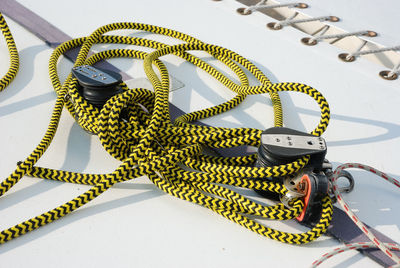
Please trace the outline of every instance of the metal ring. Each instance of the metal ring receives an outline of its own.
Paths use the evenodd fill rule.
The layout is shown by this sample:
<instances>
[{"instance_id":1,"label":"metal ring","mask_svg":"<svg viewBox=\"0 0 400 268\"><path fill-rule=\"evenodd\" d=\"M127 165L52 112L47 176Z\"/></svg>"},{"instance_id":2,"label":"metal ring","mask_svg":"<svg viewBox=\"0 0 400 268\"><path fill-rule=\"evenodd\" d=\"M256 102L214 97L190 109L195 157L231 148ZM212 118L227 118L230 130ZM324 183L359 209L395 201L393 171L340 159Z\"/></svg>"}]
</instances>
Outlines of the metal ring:
<instances>
[{"instance_id":1,"label":"metal ring","mask_svg":"<svg viewBox=\"0 0 400 268\"><path fill-rule=\"evenodd\" d=\"M376 32L372 31L366 31L368 32L363 35L365 36L372 37L376 37L378 34Z\"/></svg>"},{"instance_id":2,"label":"metal ring","mask_svg":"<svg viewBox=\"0 0 400 268\"><path fill-rule=\"evenodd\" d=\"M238 11L236 12L242 15L249 15L253 12L252 11L246 8L242 8L244 7L240 8L239 8L235 11Z\"/></svg>"},{"instance_id":3,"label":"metal ring","mask_svg":"<svg viewBox=\"0 0 400 268\"><path fill-rule=\"evenodd\" d=\"M299 3L294 7L303 9L305 8L308 8L309 7L308 4L304 3Z\"/></svg>"},{"instance_id":4,"label":"metal ring","mask_svg":"<svg viewBox=\"0 0 400 268\"><path fill-rule=\"evenodd\" d=\"M388 76L388 74L392 71L386 70L379 72L379 76L384 79L387 80L394 80L398 78L398 74L394 73L392 74L394 75Z\"/></svg>"},{"instance_id":5,"label":"metal ring","mask_svg":"<svg viewBox=\"0 0 400 268\"><path fill-rule=\"evenodd\" d=\"M355 56L352 56L349 58L346 57L350 54L346 53L342 53L338 55L339 59L345 62L351 62L355 61Z\"/></svg>"},{"instance_id":6,"label":"metal ring","mask_svg":"<svg viewBox=\"0 0 400 268\"><path fill-rule=\"evenodd\" d=\"M352 191L354 188L355 182L353 177L348 171L344 170L342 170L339 175L338 178L338 179L342 177L346 178L348 180L349 184L348 186L340 188L339 190L340 192L344 192L348 193Z\"/></svg>"},{"instance_id":7,"label":"metal ring","mask_svg":"<svg viewBox=\"0 0 400 268\"><path fill-rule=\"evenodd\" d=\"M277 25L279 26L275 28L275 25L278 23L273 22L271 22L267 24L267 27L272 30L279 30L283 28L283 26L279 24Z\"/></svg>"},{"instance_id":8,"label":"metal ring","mask_svg":"<svg viewBox=\"0 0 400 268\"><path fill-rule=\"evenodd\" d=\"M334 22L338 22L340 19L338 17L334 16L330 16L329 19L329 21Z\"/></svg>"},{"instance_id":9,"label":"metal ring","mask_svg":"<svg viewBox=\"0 0 400 268\"><path fill-rule=\"evenodd\" d=\"M315 39L311 42L308 41L312 38L306 37L305 37L301 39L301 42L305 45L312 46L317 44L318 43L316 39L315 41Z\"/></svg>"}]
</instances>

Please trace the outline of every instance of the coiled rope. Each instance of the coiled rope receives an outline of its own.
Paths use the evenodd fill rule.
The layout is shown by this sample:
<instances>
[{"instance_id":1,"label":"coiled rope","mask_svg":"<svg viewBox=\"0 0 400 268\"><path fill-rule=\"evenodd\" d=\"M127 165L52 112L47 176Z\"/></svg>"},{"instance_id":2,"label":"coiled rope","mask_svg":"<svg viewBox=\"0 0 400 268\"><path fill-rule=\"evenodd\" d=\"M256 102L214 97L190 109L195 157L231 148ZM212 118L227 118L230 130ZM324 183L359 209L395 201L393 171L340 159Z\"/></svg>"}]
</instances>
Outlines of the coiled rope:
<instances>
[{"instance_id":1,"label":"coiled rope","mask_svg":"<svg viewBox=\"0 0 400 268\"><path fill-rule=\"evenodd\" d=\"M295 218L302 211L303 205L302 200L297 200L290 209L280 203L273 206L263 206L222 185L230 185L252 189L266 190L283 194L287 191L284 186L261 178L283 176L297 172L308 162L308 156L286 165L264 168L254 168L256 155L231 157L221 157L209 156L201 153L203 146L214 148L226 148L243 145L259 146L261 130L248 128L227 128L199 126L190 122L218 114L233 108L243 101L247 95L269 93L273 103L275 115L275 126L282 126L282 111L278 91L297 91L310 95L320 104L322 114L321 121L312 133L320 136L326 128L329 120L329 107L324 97L316 90L306 85L295 83L281 83L273 84L255 65L236 53L218 46L206 44L188 35L168 29L139 23L113 23L99 28L88 37L78 38L64 43L55 49L49 61L49 74L57 96L49 126L41 142L25 160L19 163L17 169L0 184L0 194L3 195L25 175L48 179L94 185L91 189L68 202L49 211L0 232L0 243L3 243L62 217L68 214L92 200L117 183L145 175L159 188L172 195L201 205L255 232L278 241L297 244L308 243L323 234L329 225L332 214L332 206L328 195L325 200L320 222L308 232L297 234L283 232L269 228L248 217L252 214L270 219L285 220ZM100 110L90 104L79 95L77 88L78 82L70 74L62 85L57 74L57 64L59 57L68 50L80 46L81 48L74 66L79 66L85 64L92 65L101 60L116 57L130 57L144 60L144 69L154 88L154 92L143 88L130 89L122 82L124 92L113 97ZM66 171L60 171L34 166L53 140L64 105L82 128L97 135L105 149L122 163L114 172L107 174L83 174ZM192 63L210 74L227 87L237 93L235 97L225 103L199 111L186 114L171 122L168 106L169 75L165 66L158 58L168 54L174 54ZM103 35L108 32L121 29L131 29L151 32L177 38L187 43L171 46L143 38L121 36ZM240 84L236 84L212 66L187 52L191 50L204 50L221 61L234 71L240 80ZM90 47L98 43L118 43L153 48L154 52L150 53L129 49L116 49L99 52L87 58ZM243 67L253 74L259 80L260 86L250 86ZM125 121L118 118L123 108L128 110L129 120ZM154 73L153 64L160 71L160 78ZM182 164L197 171L189 171L178 166ZM145 107L147 112L140 107Z\"/></svg>"},{"instance_id":2,"label":"coiled rope","mask_svg":"<svg viewBox=\"0 0 400 268\"><path fill-rule=\"evenodd\" d=\"M321 93L309 86L298 83L273 83L251 62L234 52L215 45L206 44L190 36L170 29L139 23L112 23L99 28L90 35L65 42L55 49L49 61L49 74L57 97L47 131L39 144L25 160L19 163L15 171L0 184L0 197L11 188L25 175L41 178L94 186L70 201L44 213L0 232L0 243L6 242L58 219L86 204L116 184L145 175L159 188L170 195L201 205L261 235L284 243L301 244L310 242L325 233L332 217L332 203L328 195L324 199L319 223L305 233L288 233L270 228L252 219L251 215L269 219L282 220L293 219L300 214L304 206L301 200L296 200L291 208L287 208L281 203L271 206L264 206L241 195L225 185L268 191L285 195L287 190L282 184L273 182L264 178L288 176L297 172L307 164L309 157L304 157L288 164L264 168L255 166L256 155L225 157L212 156L202 153L202 148L229 148L242 145L259 146L261 130L249 128L227 128L196 125L192 122L225 112L239 105L248 95L269 93L273 105L275 126L282 126L282 109L278 91L295 91L309 95L319 104L321 112L320 122L311 134L319 136L326 130L330 116L328 103ZM155 91L143 88L129 88L122 82L123 92L109 99L102 109L98 109L82 98L78 91L78 81L70 74L62 84L57 73L57 62L65 52L76 47L81 47L74 67L86 64L92 65L101 60L118 57L142 59L145 72ZM34 166L53 140L64 105L82 128L98 136L105 150L123 163L113 172L106 174L84 174ZM159 58L172 53L202 69L238 95L219 105L182 115L172 122L169 113L168 100L170 84L168 70ZM103 34L122 29L140 30L176 38L186 43L171 46L144 38L109 35ZM0 82L6 85L15 77L18 66L18 56L15 45L4 18L0 15L1 27L9 48L11 59L11 69ZM240 84L235 83L212 66L188 52L194 50L205 51L229 67L239 78ZM132 45L155 49L151 53L130 49L115 49L98 52L88 57L89 49L97 43L115 43ZM251 73L260 83L256 86L250 86L245 70ZM128 120L123 120L120 116L124 108L128 114ZM158 69L159 77L154 70L153 65Z\"/></svg>"}]
</instances>

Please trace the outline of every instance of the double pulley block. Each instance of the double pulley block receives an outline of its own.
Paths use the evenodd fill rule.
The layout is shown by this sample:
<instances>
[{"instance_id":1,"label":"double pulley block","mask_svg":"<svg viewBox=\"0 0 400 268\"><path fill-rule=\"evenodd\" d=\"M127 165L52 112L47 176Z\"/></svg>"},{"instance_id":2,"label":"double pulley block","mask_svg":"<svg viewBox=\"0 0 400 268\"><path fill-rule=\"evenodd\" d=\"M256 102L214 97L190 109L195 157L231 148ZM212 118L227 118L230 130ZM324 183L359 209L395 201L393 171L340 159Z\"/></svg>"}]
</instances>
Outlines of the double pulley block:
<instances>
[{"instance_id":1,"label":"double pulley block","mask_svg":"<svg viewBox=\"0 0 400 268\"><path fill-rule=\"evenodd\" d=\"M258 150L258 158L256 164L259 167L267 167L283 165L293 162L301 157L310 156L307 165L297 173L283 177L271 178L266 178L278 182L283 183L287 190L286 195L278 195L274 193L263 191L257 191L260 195L274 199L278 199L289 208L293 202L298 199L302 199L304 204L303 212L297 218L298 221L307 225L313 225L318 222L322 209L322 199L329 194L333 200L334 196L331 189L332 165L325 157L327 152L327 146L324 139L310 134L283 127L273 127L262 132L261 139L261 144ZM348 186L342 188L341 191L350 192L354 186L354 180L348 172L342 171L339 177L345 177L348 181Z\"/></svg>"}]
</instances>

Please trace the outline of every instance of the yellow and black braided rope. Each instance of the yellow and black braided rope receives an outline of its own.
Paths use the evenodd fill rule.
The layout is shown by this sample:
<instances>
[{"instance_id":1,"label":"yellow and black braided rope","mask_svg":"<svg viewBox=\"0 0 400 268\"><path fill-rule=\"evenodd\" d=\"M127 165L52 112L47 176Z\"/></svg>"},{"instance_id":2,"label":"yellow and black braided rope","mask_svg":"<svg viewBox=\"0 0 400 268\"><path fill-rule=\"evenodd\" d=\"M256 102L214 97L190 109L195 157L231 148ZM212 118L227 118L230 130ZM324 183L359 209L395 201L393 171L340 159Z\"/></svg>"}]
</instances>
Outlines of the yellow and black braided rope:
<instances>
[{"instance_id":1,"label":"yellow and black braided rope","mask_svg":"<svg viewBox=\"0 0 400 268\"><path fill-rule=\"evenodd\" d=\"M0 12L0 27L3 35L6 41L6 42L10 56L10 65L9 69L5 75L0 79L0 91L1 91L8 86L10 82L14 79L18 71L19 65L19 57L17 49L12 35L4 18L2 14Z\"/></svg>"},{"instance_id":2,"label":"yellow and black braided rope","mask_svg":"<svg viewBox=\"0 0 400 268\"><path fill-rule=\"evenodd\" d=\"M282 127L282 110L278 91L294 91L306 94L314 98L321 108L321 118L319 124L311 133L318 136L324 132L329 122L329 106L322 94L307 85L296 83L273 83L251 62L234 52L218 46L207 44L180 32L151 25L136 23L113 23L99 28L88 37L77 38L64 43L55 49L49 61L49 73L57 98L49 126L41 142L25 160L19 163L16 170L0 184L0 196L4 194L25 175L52 180L91 185L89 190L63 205L0 232L0 243L3 243L62 217L86 204L114 185L146 174L158 188L171 195L199 204L257 233L281 242L300 244L310 242L324 233L329 225L332 215L332 203L327 195L323 200L323 207L319 222L308 232L296 234L283 232L265 226L249 217L256 216L279 220L293 219L301 213L303 206L302 200L295 200L292 208L286 208L281 203L271 206L264 206L239 194L226 185L284 194L288 191L282 184L273 182L266 178L286 176L298 172L307 164L309 157L304 157L286 165L267 167L255 167L256 155L225 157L211 156L203 153L203 148L227 148L244 145L260 146L261 130L249 128L227 128L195 125L194 121L217 115L238 106L247 95L269 93L274 109L274 126ZM113 96L100 110L87 102L78 92L78 81L70 74L62 84L57 75L57 61L66 51L81 46L75 65L92 65L101 60L118 57L141 58L147 76L155 89L136 88L130 89L122 82L123 93ZM85 174L39 167L34 165L44 153L53 139L64 105L83 129L98 136L105 150L123 163L113 172L108 174ZM216 106L182 115L172 123L169 112L169 74L160 57L169 54L174 54L202 69L238 95L229 100ZM142 30L176 38L184 42L178 45L169 45L143 38L109 35L103 34L120 29ZM236 83L206 62L190 53L194 50L205 51L229 67L237 76L240 82ZM115 49L98 52L88 57L89 49L97 43L112 43L132 45L154 49L151 53L130 49ZM7 25L1 16L1 27L6 38L13 64L14 52ZM251 86L246 71L258 80L259 85ZM119 119L123 109L128 112L128 120ZM154 65L158 69L159 75L153 70Z\"/></svg>"}]
</instances>

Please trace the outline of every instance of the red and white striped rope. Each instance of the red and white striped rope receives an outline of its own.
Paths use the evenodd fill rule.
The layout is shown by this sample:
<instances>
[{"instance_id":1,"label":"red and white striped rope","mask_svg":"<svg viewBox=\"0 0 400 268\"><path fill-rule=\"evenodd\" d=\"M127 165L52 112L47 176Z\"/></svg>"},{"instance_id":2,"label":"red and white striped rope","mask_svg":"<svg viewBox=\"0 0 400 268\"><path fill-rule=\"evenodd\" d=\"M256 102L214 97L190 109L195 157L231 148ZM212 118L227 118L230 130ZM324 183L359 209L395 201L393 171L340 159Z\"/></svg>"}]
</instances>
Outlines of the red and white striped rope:
<instances>
[{"instance_id":1,"label":"red and white striped rope","mask_svg":"<svg viewBox=\"0 0 400 268\"><path fill-rule=\"evenodd\" d=\"M350 209L348 204L344 200L337 184L337 181L340 176L342 170L350 168L356 168L365 170L375 174L381 177L400 188L400 182L388 175L372 167L366 165L355 163L347 163L337 167L333 173L331 180L332 184L332 189L337 199L337 201L342 207L346 213L352 220L363 232L372 242L364 243L358 243L345 245L343 248L338 248L330 252L325 254L319 259L315 261L312 265L313 268L319 265L324 261L329 258L335 255L350 249L369 248L378 248L384 252L388 256L396 263L396 267L400 266L400 258L390 250L400 250L398 245L393 244L389 243L385 244L378 240L372 232L368 230L368 229Z\"/></svg>"},{"instance_id":2,"label":"red and white striped rope","mask_svg":"<svg viewBox=\"0 0 400 268\"><path fill-rule=\"evenodd\" d=\"M361 243L357 243L347 244L341 247L335 249L330 252L325 254L319 259L312 263L312 268L316 267L326 260L340 253L342 253L349 250L363 249L372 248L376 248L376 245L372 242L359 242ZM400 246L395 244L389 243L384 243L385 246L391 250L398 251L400 251Z\"/></svg>"}]
</instances>

